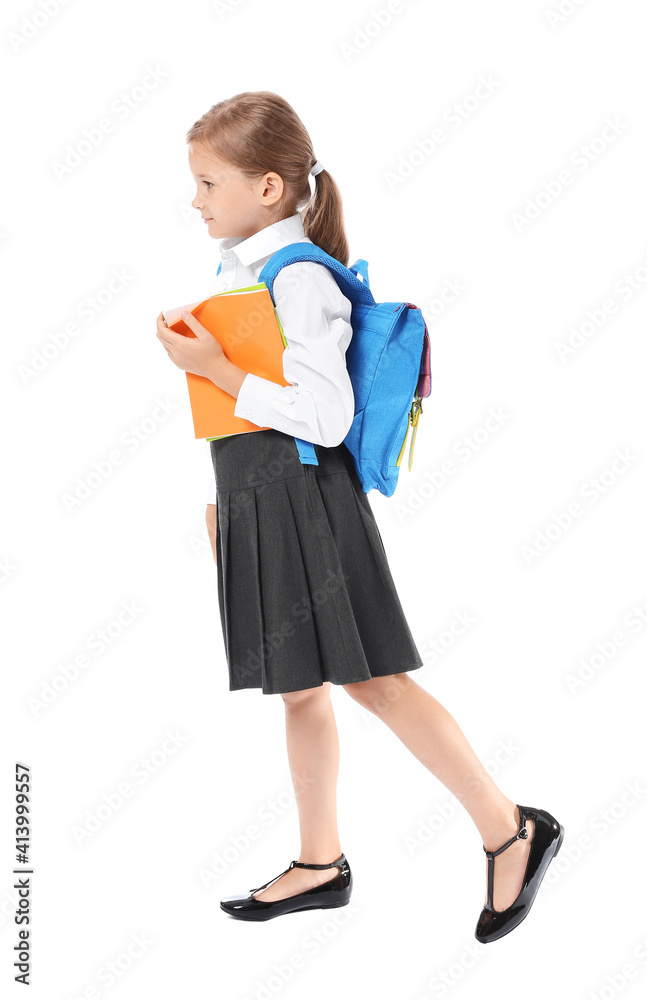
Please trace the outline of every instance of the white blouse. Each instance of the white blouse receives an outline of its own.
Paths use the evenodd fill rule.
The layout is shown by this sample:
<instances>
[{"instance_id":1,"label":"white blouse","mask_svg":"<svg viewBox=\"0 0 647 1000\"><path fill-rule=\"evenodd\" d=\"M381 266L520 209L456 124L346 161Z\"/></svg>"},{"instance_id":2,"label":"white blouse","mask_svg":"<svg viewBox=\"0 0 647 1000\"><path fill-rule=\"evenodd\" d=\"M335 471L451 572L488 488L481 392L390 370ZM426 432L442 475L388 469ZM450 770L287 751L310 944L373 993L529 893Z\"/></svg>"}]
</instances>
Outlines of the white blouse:
<instances>
[{"instance_id":1,"label":"white blouse","mask_svg":"<svg viewBox=\"0 0 647 1000\"><path fill-rule=\"evenodd\" d=\"M273 289L276 308L287 344L283 353L283 372L288 385L283 386L249 372L241 384L233 415L247 419L259 426L272 428L326 447L334 447L345 439L354 418L354 395L344 356L353 335L350 322L352 303L341 292L335 279L326 267L308 260L285 266L275 280ZM248 238L234 237L223 239L220 244L222 268L209 294L257 283L262 268L275 251L294 242L313 243L306 237L300 212L262 229ZM216 487L209 442L205 441L208 452L209 472L207 503L216 503Z\"/></svg>"}]
</instances>

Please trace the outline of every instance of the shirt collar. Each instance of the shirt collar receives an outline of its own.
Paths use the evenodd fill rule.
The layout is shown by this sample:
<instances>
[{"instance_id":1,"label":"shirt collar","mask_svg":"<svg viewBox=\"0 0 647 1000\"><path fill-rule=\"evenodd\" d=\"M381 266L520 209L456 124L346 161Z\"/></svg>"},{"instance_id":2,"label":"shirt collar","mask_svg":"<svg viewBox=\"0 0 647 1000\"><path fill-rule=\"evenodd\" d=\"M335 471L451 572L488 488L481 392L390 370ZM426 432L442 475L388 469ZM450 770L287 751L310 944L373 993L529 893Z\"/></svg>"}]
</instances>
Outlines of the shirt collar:
<instances>
[{"instance_id":1,"label":"shirt collar","mask_svg":"<svg viewBox=\"0 0 647 1000\"><path fill-rule=\"evenodd\" d=\"M298 212L293 215L263 228L248 238L234 237L227 238L221 241L220 252L231 250L236 254L243 266L248 266L272 254L283 247L306 238L301 214Z\"/></svg>"}]
</instances>

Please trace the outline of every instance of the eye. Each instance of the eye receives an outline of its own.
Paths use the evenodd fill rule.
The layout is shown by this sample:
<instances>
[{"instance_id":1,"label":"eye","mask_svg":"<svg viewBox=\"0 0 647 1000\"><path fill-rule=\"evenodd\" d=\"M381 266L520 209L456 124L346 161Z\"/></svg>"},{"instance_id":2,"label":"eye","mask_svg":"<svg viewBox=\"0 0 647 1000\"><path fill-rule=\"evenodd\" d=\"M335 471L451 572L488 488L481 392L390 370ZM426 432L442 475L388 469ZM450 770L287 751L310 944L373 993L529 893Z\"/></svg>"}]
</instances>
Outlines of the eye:
<instances>
[{"instance_id":1,"label":"eye","mask_svg":"<svg viewBox=\"0 0 647 1000\"><path fill-rule=\"evenodd\" d=\"M212 182L204 181L203 183L207 184L210 188L211 187L213 186Z\"/></svg>"}]
</instances>

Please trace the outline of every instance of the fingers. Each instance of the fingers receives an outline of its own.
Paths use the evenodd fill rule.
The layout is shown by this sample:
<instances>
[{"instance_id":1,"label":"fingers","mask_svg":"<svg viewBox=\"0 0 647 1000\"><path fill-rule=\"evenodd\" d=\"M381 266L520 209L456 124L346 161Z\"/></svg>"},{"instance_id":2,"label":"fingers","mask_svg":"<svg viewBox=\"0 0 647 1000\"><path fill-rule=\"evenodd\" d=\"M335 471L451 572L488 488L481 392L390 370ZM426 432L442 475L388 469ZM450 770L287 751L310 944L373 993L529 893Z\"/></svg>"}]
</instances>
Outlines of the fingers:
<instances>
[{"instance_id":1,"label":"fingers","mask_svg":"<svg viewBox=\"0 0 647 1000\"><path fill-rule=\"evenodd\" d=\"M183 311L181 317L184 323L195 333L197 338L200 339L202 335L210 336L209 332L196 318L190 311Z\"/></svg>"},{"instance_id":2,"label":"fingers","mask_svg":"<svg viewBox=\"0 0 647 1000\"><path fill-rule=\"evenodd\" d=\"M162 313L159 313L156 324L157 328L156 336L163 344L169 354L169 347L173 347L174 338L181 337L181 334L178 334L173 331L166 325L162 315Z\"/></svg>"}]
</instances>

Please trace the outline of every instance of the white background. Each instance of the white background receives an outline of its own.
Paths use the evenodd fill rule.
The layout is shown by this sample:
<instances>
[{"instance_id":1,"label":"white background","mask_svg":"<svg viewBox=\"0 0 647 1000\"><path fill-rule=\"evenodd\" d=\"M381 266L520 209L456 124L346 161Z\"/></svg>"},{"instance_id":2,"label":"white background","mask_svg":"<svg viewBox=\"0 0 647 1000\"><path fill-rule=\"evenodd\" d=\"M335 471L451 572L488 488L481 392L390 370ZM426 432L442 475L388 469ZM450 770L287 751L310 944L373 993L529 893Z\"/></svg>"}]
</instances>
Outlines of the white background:
<instances>
[{"instance_id":1,"label":"white background","mask_svg":"<svg viewBox=\"0 0 647 1000\"><path fill-rule=\"evenodd\" d=\"M13 980L14 763L27 763L32 772L32 994L38 998L321 997L361 993L376 997L642 997L647 979L644 911L646 556L645 534L646 82L641 3L584 2L546 3L409 2L373 6L355 2L125 3L125 1L4 6L2 213L3 314L1 590L3 673L0 959L3 991ZM480 946L472 935L485 893L485 861L478 831L447 790L378 719L333 687L342 752L339 794L340 840L356 877L351 907L293 914L260 925L233 920L220 911L219 898L266 882L299 856L298 827L285 748L283 699L253 690L229 692L213 559L205 527L206 452L193 433L184 373L171 364L155 333L160 308L198 300L213 282L219 255L195 209L184 134L213 103L245 90L273 90L291 102L342 192L351 259L366 258L376 299L415 302L426 315L432 343L433 392L424 405L411 474L404 466L394 498L370 495L405 611L426 664L411 676L448 707L504 792L515 802L547 809L565 826L566 838L527 920L503 940ZM107 115L115 128L59 177L64 160ZM84 500L68 503L98 463L104 470ZM110 105L130 92L144 98L123 118ZM458 637L449 628L466 611L474 623ZM91 647L103 627L115 635L101 653ZM152 67L162 77L149 91L138 90ZM122 607L135 604L137 615L115 628ZM128 276L118 291L106 293L114 271ZM284 967L295 954L303 966L286 981ZM121 970L111 986L101 975L111 961ZM103 305L88 316L79 311L98 295ZM83 653L87 664L76 676L67 668ZM432 150L428 140L439 127L446 140ZM155 762L146 782L139 777L144 758ZM460 287L449 303L441 295L451 281ZM457 104L464 112L459 128L448 117ZM250 823L261 836L244 843ZM167 733L180 734L171 754Z\"/></svg>"}]
</instances>

